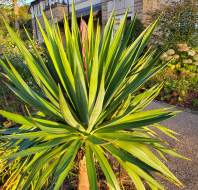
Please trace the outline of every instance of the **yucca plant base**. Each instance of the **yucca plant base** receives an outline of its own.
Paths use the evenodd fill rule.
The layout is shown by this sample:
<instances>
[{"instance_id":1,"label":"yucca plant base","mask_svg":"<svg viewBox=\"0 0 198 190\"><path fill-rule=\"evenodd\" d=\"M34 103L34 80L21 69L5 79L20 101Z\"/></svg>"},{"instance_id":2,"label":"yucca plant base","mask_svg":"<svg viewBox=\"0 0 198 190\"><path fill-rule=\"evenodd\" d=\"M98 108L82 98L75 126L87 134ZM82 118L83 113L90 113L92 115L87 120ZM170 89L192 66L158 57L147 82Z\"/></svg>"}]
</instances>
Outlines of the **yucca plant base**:
<instances>
[{"instance_id":1,"label":"yucca plant base","mask_svg":"<svg viewBox=\"0 0 198 190\"><path fill-rule=\"evenodd\" d=\"M95 190L99 189L98 185L99 177L99 169L105 177L106 189L118 190L122 187L110 161L114 159L127 174L138 190L144 190L146 186L153 190L165 188L154 176L159 176L178 186L183 185L166 166L161 160L166 160L166 154L176 157L184 158L169 148L167 143L159 137L157 131L160 131L172 138L176 139L175 132L158 123L172 117L177 113L169 109L162 109L145 111L145 107L157 96L162 86L161 84L157 84L150 89L138 94L137 92L148 79L165 67L167 63L158 64L158 57L153 49L145 50L149 39L158 21L152 24L133 42L127 47L128 41L133 32L134 19L124 34L127 15L126 13L116 32L112 32L115 19L113 12L106 25L102 35L99 24L95 33L93 27L93 14L91 9L88 25L82 20L80 30L77 24L74 5L73 5L71 30L66 17L64 23L65 37L65 47L63 44L58 25L49 23L44 14L45 31L37 19L38 25L48 52L48 62L46 63L39 53L31 39L34 55L27 49L23 42L11 28L5 23L9 33L24 58L27 67L30 71L39 90L32 90L23 79L9 60L5 57L7 61L0 61L0 65L3 70L3 74L7 79L9 88L28 105L38 111L33 113L28 111L25 116L0 110L0 115L9 119L20 125L20 127L1 129L1 147L3 151L0 158L1 166L1 173L5 172L10 166L12 169L9 176L4 182L4 188L10 190L17 190L30 189L34 190L47 189L59 190L76 165L81 162L79 173L79 189L86 189ZM17 161L16 167L11 167L12 163ZM86 183L81 183L83 178Z\"/></svg>"}]
</instances>

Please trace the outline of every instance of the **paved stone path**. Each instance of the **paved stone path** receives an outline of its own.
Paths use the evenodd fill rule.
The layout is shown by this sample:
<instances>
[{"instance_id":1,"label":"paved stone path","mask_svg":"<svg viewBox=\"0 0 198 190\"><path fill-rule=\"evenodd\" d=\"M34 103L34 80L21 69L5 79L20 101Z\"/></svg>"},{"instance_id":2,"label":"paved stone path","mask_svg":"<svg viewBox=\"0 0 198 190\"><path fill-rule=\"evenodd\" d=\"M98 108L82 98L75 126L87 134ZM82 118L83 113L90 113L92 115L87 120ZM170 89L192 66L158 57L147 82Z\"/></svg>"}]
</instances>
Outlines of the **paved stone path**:
<instances>
[{"instance_id":1,"label":"paved stone path","mask_svg":"<svg viewBox=\"0 0 198 190\"><path fill-rule=\"evenodd\" d=\"M172 129L180 134L179 138L180 142L176 142L173 140L167 140L170 142L171 146L177 149L179 153L191 159L192 161L181 160L181 159L170 158L169 161L168 165L171 170L184 184L186 186L182 189L185 190L198 190L198 114L194 114L189 112L183 111L184 112L180 113L175 117L163 122L163 124L171 129ZM150 109L154 109L162 107L168 107L167 104L163 104L158 102L154 102L147 108ZM166 187L168 187L168 190L177 190L180 189L176 187L169 184L165 184Z\"/></svg>"}]
</instances>

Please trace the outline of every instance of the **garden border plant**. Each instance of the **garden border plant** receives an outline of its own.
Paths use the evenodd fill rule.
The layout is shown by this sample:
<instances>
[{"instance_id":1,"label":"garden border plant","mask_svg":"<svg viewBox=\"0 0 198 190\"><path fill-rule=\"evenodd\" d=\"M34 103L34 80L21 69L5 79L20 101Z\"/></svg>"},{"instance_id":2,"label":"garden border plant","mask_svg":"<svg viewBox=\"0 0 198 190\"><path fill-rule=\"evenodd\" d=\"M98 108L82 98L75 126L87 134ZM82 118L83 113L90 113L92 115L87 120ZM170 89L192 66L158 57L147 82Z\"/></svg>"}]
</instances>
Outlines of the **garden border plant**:
<instances>
[{"instance_id":1,"label":"garden border plant","mask_svg":"<svg viewBox=\"0 0 198 190\"><path fill-rule=\"evenodd\" d=\"M138 190L145 190L145 183L152 189L164 189L163 185L154 176L160 176L180 187L183 185L158 157L164 160L166 154L176 157L185 158L169 148L166 142L159 137L156 129L176 140L174 132L158 123L172 117L178 112L169 109L145 110L143 109L156 97L162 88L162 84L157 84L146 91L137 95L136 93L146 81L167 65L167 63L158 64L158 57L154 50L150 49L144 52L151 35L157 24L158 20L146 28L133 43L127 46L134 24L135 18L124 34L127 12L114 35L113 30L115 18L113 11L101 35L99 23L95 34L93 27L93 12L91 8L88 26L82 21L81 31L79 29L75 12L75 7L73 2L71 31L66 17L64 21L66 47L63 46L61 35L57 23L51 26L44 14L45 30L36 19L49 54L49 65L45 63L31 40L35 53L31 53L22 41L6 22L5 24L9 33L19 49L40 91L34 90L26 83L10 61L0 61L0 65L3 69L3 74L9 82L7 84L12 91L27 104L39 111L33 113L28 111L25 116L0 110L1 115L17 123L21 127L1 129L1 145L4 150L0 158L3 163L2 172L17 159L17 166L6 181L4 185L5 189L19 190L26 189L39 190L43 188L58 190L64 183L69 172L77 161L77 153L82 153L80 163L85 166L84 173L80 173L80 178L87 175L89 179L83 184L79 184L79 189L89 189L94 190L98 189L96 164L100 167L106 179L107 186L113 190L122 189L109 161L109 155L117 160L132 180Z\"/></svg>"},{"instance_id":2,"label":"garden border plant","mask_svg":"<svg viewBox=\"0 0 198 190\"><path fill-rule=\"evenodd\" d=\"M198 103L197 105L198 99L198 51L190 47L185 43L180 43L182 44L177 44L177 48L173 48L169 49L160 56L161 61L169 62L167 68L162 71L149 80L144 87L152 87L156 82L164 82L163 87L157 99L168 102L170 104L172 104L190 108L193 110L198 110Z\"/></svg>"}]
</instances>

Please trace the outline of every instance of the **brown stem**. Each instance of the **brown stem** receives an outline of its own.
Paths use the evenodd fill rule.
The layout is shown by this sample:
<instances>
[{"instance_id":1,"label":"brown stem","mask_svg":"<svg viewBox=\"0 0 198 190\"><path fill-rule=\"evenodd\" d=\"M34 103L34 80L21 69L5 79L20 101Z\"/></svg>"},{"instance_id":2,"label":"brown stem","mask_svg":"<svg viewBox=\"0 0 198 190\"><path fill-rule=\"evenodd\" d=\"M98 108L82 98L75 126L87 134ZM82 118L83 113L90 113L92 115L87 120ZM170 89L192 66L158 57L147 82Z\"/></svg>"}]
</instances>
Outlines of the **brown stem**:
<instances>
[{"instance_id":1,"label":"brown stem","mask_svg":"<svg viewBox=\"0 0 198 190\"><path fill-rule=\"evenodd\" d=\"M81 157L81 158L79 162L79 173L78 178L79 176L78 183L78 190L87 190L91 189L89 187L89 183L87 171L86 164L86 159L84 155L82 156Z\"/></svg>"}]
</instances>

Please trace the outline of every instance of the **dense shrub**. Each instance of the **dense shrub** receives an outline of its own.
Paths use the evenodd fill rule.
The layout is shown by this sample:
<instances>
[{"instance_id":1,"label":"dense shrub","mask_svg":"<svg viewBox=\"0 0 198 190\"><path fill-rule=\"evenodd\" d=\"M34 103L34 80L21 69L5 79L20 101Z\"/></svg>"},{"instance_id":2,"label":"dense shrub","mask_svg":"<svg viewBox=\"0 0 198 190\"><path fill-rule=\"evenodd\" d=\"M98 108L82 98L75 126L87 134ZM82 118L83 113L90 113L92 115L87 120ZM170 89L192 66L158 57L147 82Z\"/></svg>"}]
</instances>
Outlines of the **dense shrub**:
<instances>
[{"instance_id":1,"label":"dense shrub","mask_svg":"<svg viewBox=\"0 0 198 190\"><path fill-rule=\"evenodd\" d=\"M179 1L174 1L170 3L162 5L160 9L149 13L150 22L157 17L158 17L161 12L163 12L159 26L152 40L152 44L157 45L159 50L164 49L169 49L161 55L161 61L170 62L165 70L150 80L146 85L149 86L157 81L164 82L164 86L158 98L160 100L165 101L171 104L176 104L182 106L189 107L193 109L198 109L198 102L197 104L198 96L198 50L197 52L198 42L197 10L196 1L192 0L183 0Z\"/></svg>"},{"instance_id":2,"label":"dense shrub","mask_svg":"<svg viewBox=\"0 0 198 190\"><path fill-rule=\"evenodd\" d=\"M168 46L169 47L181 42L186 42L190 45L194 47L198 47L198 29L197 22L198 24L197 11L197 4L196 0L183 0L179 1L173 1L172 3L164 4L160 9L153 12L149 13L151 19L149 20L151 21L158 17L160 13L162 13L161 18L160 24L154 38L153 39L153 43L164 46Z\"/></svg>"},{"instance_id":3,"label":"dense shrub","mask_svg":"<svg viewBox=\"0 0 198 190\"><path fill-rule=\"evenodd\" d=\"M157 81L164 82L164 87L160 94L159 99L167 102L171 104L178 104L182 106L189 107L194 109L198 109L198 55L198 51L190 47L185 43L181 44L177 44L176 47L178 48L170 49L168 50L161 55L161 60L166 62L170 61L166 70L151 79L147 85L149 86Z\"/></svg>"},{"instance_id":4,"label":"dense shrub","mask_svg":"<svg viewBox=\"0 0 198 190\"><path fill-rule=\"evenodd\" d=\"M7 58L14 66L19 72L24 79L32 88L36 90L37 86L34 81L27 67L26 63L21 55L20 51L18 49L15 44L13 44L12 40L7 38L4 42L5 44L3 51L3 53L5 53L0 55L0 59L4 60L5 62ZM23 112L24 108L24 106L22 106L22 101L18 98L14 94L6 85L7 79L2 75L0 75L0 109L8 109L9 111L22 112ZM45 48L35 42L32 41L40 54L43 58L44 61L47 61L47 56L45 52ZM34 51L30 41L26 40L25 43L27 46L30 52L34 54L33 51ZM4 45L4 44L0 44L3 45ZM1 67L0 70L1 72Z\"/></svg>"}]
</instances>

